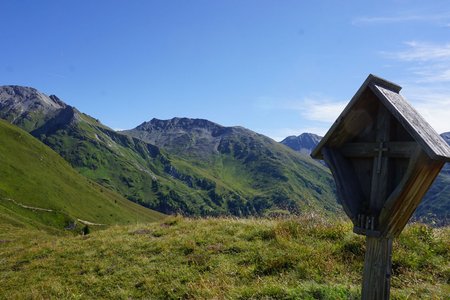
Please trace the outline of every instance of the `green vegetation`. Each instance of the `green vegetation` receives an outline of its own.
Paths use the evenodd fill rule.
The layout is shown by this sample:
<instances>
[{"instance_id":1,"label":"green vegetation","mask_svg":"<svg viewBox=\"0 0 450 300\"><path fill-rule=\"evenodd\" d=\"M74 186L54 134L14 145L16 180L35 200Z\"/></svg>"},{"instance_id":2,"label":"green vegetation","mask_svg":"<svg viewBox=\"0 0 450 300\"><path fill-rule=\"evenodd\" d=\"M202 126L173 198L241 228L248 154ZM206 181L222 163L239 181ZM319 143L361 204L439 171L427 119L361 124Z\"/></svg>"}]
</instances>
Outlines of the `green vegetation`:
<instances>
[{"instance_id":1,"label":"green vegetation","mask_svg":"<svg viewBox=\"0 0 450 300\"><path fill-rule=\"evenodd\" d=\"M87 179L71 168L69 164L56 153L24 131L0 119L0 223L17 224L47 229L51 231L62 230L66 227L73 227L91 223L99 224L132 224L138 222L149 222L162 219L164 215L135 204ZM92 227L103 227L100 225L95 225Z\"/></svg>"},{"instance_id":2,"label":"green vegetation","mask_svg":"<svg viewBox=\"0 0 450 300\"><path fill-rule=\"evenodd\" d=\"M119 193L129 200L164 213L204 216L231 215L242 216L271 214L274 209L296 214L307 211L321 211L333 214L340 210L335 200L332 180L329 172L310 158L293 152L270 139L240 127L223 127L206 120L182 119L195 127L181 128L187 132L181 134L170 132L173 127L169 126L159 133L160 140L156 143L147 143L142 139L119 133L103 125L97 120L64 103L54 95L48 97L32 88L16 86L2 86L0 90L2 97L0 108L0 117L27 131L58 153L82 174L103 186Z\"/></svg>"},{"instance_id":3,"label":"green vegetation","mask_svg":"<svg viewBox=\"0 0 450 300\"><path fill-rule=\"evenodd\" d=\"M183 165L178 161L172 162L177 168L188 174L198 174L215 183L216 201L223 201L231 214L241 216L269 214L274 210L281 209L295 214L313 211L319 211L334 214L340 211L336 202L334 192L334 184L328 170L322 165L303 155L295 153L266 137L242 129L237 132L223 137L217 153L201 158L192 154L172 153L172 156L183 155L182 159L189 162Z\"/></svg>"},{"instance_id":4,"label":"green vegetation","mask_svg":"<svg viewBox=\"0 0 450 300\"><path fill-rule=\"evenodd\" d=\"M90 117L75 111L72 121L57 127L54 131L39 134L31 132L57 152L82 174L102 185L118 192L128 199L147 207L166 213L180 213L194 215L205 215L219 207L209 200L208 192L203 186L213 186L201 176L196 174L185 174L178 171L173 162L178 160L165 154L157 147L144 142L138 139L119 134Z\"/></svg>"},{"instance_id":5,"label":"green vegetation","mask_svg":"<svg viewBox=\"0 0 450 300\"><path fill-rule=\"evenodd\" d=\"M274 210L282 210L296 214L311 211L319 211L334 214L340 210L335 200L334 185L329 170L309 157L295 152L269 138L241 127L224 127L207 120L183 118L174 118L170 120L160 120L154 119L124 133L159 146L169 153L175 170L171 175L182 180L186 178L186 174L205 178L202 185L193 186L208 191L209 199L204 199L205 203L212 202L218 206L210 205L212 214L224 211L237 216L270 214Z\"/></svg>"},{"instance_id":6,"label":"green vegetation","mask_svg":"<svg viewBox=\"0 0 450 300\"><path fill-rule=\"evenodd\" d=\"M97 120L65 104L55 96L48 97L30 88L16 87L1 87L0 92L5 89L12 98L2 103L0 116L31 133L58 153L84 176L134 202L164 213L194 216L218 216L222 215L253 216L295 215L314 211L334 216L342 212L336 201L334 183L328 169L305 155L297 153L264 136L241 127L224 127L206 120L182 118L175 118L171 120L154 120L144 123L133 130L119 133L103 125ZM448 165L438 178L415 215L416 220L445 226L449 222L450 176Z\"/></svg>"},{"instance_id":7,"label":"green vegetation","mask_svg":"<svg viewBox=\"0 0 450 300\"><path fill-rule=\"evenodd\" d=\"M213 216L230 214L238 216L263 215L277 209L296 214L307 211L320 211L334 214L340 210L335 200L332 178L328 170L310 158L292 151L268 138L243 129L232 130L232 134L224 137L216 154L203 158L192 149L184 155L175 153L168 154L156 146L147 143L139 139L115 132L98 121L70 107L66 108L39 128L34 129L29 132L42 141L58 153L83 175L108 188L116 191L132 201L164 213L175 213L187 215ZM207 143L201 147L212 149Z\"/></svg>"},{"instance_id":8,"label":"green vegetation","mask_svg":"<svg viewBox=\"0 0 450 300\"><path fill-rule=\"evenodd\" d=\"M364 238L353 234L349 223L341 221L327 221L321 217L309 215L290 219L188 219L172 217L158 223L123 226L116 226L84 236L72 236L56 237L44 232L22 228L10 224L0 223L0 276L2 284L0 298L115 299L143 298L154 299L359 299L359 294L364 252ZM394 245L392 291L392 299L445 299L449 294L450 228L435 229L422 225L409 225Z\"/></svg>"}]
</instances>

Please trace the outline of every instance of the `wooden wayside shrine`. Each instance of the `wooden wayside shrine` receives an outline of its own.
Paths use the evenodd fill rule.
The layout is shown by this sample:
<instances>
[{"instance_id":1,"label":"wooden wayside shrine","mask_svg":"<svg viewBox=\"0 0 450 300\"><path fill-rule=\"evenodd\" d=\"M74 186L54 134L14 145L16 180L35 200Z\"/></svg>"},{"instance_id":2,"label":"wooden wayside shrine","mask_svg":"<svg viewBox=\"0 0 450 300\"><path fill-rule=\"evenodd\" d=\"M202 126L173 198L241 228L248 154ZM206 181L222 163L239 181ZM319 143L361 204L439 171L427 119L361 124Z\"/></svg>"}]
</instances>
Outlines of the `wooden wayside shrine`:
<instances>
[{"instance_id":1,"label":"wooden wayside shrine","mask_svg":"<svg viewBox=\"0 0 450 300\"><path fill-rule=\"evenodd\" d=\"M401 87L376 76L370 74L366 80L310 156L324 160L330 168L336 183L338 198L345 212L353 223L355 233L366 236L366 249L362 290L362 299L389 299L391 270L392 240L399 235L445 163L450 161L450 147L400 94Z\"/></svg>"}]
</instances>

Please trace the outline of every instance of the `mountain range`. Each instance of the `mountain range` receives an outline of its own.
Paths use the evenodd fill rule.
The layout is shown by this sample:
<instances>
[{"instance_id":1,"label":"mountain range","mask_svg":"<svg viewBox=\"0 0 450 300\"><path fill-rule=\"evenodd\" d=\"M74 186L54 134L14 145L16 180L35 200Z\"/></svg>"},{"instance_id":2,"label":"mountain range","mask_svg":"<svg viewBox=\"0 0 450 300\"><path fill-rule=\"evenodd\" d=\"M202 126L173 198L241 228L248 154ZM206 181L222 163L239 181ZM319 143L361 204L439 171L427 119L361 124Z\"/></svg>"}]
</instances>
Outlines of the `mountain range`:
<instances>
[{"instance_id":1,"label":"mountain range","mask_svg":"<svg viewBox=\"0 0 450 300\"><path fill-rule=\"evenodd\" d=\"M96 119L77 110L54 95L48 96L33 88L17 86L2 86L0 90L0 117L21 128L54 150L82 175L138 204L164 213L202 216L227 215L243 216L254 215L278 215L313 211L328 214L340 214L341 210L336 201L334 182L327 167L309 157L310 153L322 137L309 133L287 137L280 144L265 136L242 127L226 127L204 119L176 118L168 120L151 119L132 129L118 132L102 124ZM449 193L450 172L448 164L443 170L416 213L415 218L428 222L449 223ZM448 142L450 133L442 135Z\"/></svg>"},{"instance_id":2,"label":"mountain range","mask_svg":"<svg viewBox=\"0 0 450 300\"><path fill-rule=\"evenodd\" d=\"M307 211L317 211L333 214L341 212L335 200L334 185L329 170L306 155L300 154L264 136L241 127L225 127L206 120L181 118L145 122L134 129L122 132L117 132L60 100L56 95L47 96L33 88L17 86L2 86L0 90L0 117L28 132L58 153L83 175L103 186L117 192L132 201L164 213L179 213L187 215L252 215L297 213Z\"/></svg>"}]
</instances>

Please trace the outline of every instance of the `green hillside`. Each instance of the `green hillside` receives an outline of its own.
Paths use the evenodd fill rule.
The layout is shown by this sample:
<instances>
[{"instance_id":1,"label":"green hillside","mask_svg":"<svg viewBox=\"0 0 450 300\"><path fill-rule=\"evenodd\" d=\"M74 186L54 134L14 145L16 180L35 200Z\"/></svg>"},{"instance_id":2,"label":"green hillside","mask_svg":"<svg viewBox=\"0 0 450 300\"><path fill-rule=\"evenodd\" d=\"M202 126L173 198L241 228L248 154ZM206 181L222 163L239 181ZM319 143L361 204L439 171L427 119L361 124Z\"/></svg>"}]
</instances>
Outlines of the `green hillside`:
<instances>
[{"instance_id":1,"label":"green hillside","mask_svg":"<svg viewBox=\"0 0 450 300\"><path fill-rule=\"evenodd\" d=\"M173 155L181 156L204 173L234 194L227 203L228 209L238 215L254 215L261 211L269 210L274 207L287 212L296 213L311 211L319 211L333 213L339 212L334 193L334 184L328 170L322 165L304 155L295 153L289 149L264 136L243 128L232 128L228 133L220 136L216 152L209 155L195 156L199 152L195 148L190 151L178 151L168 150ZM177 162L173 162L177 167L182 168ZM191 133L192 139L196 139L195 134ZM222 195L226 194L226 190L222 190ZM205 147L204 141L201 146ZM219 198L221 193L219 189Z\"/></svg>"},{"instance_id":2,"label":"green hillside","mask_svg":"<svg viewBox=\"0 0 450 300\"><path fill-rule=\"evenodd\" d=\"M209 192L216 203L224 203L229 211L235 215L257 215L263 212L268 213L282 213L286 212L297 213L308 211L318 211L332 213L340 211L334 195L334 183L328 170L322 165L313 160L309 156L298 153L284 146L265 136L241 127L225 127L207 120L183 118L175 118L168 120L153 119L123 133L156 145L166 151L173 157L177 157L189 163L184 166L177 161L172 162L178 169L183 170L187 173L200 173L216 184L216 189Z\"/></svg>"},{"instance_id":3,"label":"green hillside","mask_svg":"<svg viewBox=\"0 0 450 300\"><path fill-rule=\"evenodd\" d=\"M121 194L128 199L145 206L166 213L178 213L186 215L257 215L319 211L332 214L341 211L334 197L334 185L329 171L309 157L296 153L268 138L245 129L236 127L227 128L202 119L195 131L204 132L204 136L188 133L170 140L172 146L181 150L176 152L169 147L138 137L131 137L108 128L95 119L66 104L55 96L47 96L32 88L16 86L0 86L0 117L25 129L57 152L82 174L100 184ZM172 136L170 128L160 132L161 137ZM192 143L195 147L185 148Z\"/></svg>"},{"instance_id":4,"label":"green hillside","mask_svg":"<svg viewBox=\"0 0 450 300\"><path fill-rule=\"evenodd\" d=\"M75 223L79 224L132 224L138 222L149 222L161 219L164 215L135 204L87 179L72 169L70 165L56 153L24 131L0 119L0 223L16 223L46 228L62 229Z\"/></svg>"},{"instance_id":5,"label":"green hillside","mask_svg":"<svg viewBox=\"0 0 450 300\"><path fill-rule=\"evenodd\" d=\"M54 130L41 129L30 132L57 152L82 174L89 178L106 187L117 191L129 200L164 213L176 213L192 215L207 215L213 212L217 214L227 212L226 208L222 208L211 201L207 191L215 186L213 182L204 177L204 174L195 173L197 169L193 166L188 173L178 169L175 165L185 165L186 163L174 157L169 156L155 146L125 135L117 133L94 119L73 109L73 114L70 120L57 126Z\"/></svg>"},{"instance_id":6,"label":"green hillside","mask_svg":"<svg viewBox=\"0 0 450 300\"><path fill-rule=\"evenodd\" d=\"M299 218L280 220L254 219L196 219L170 218L158 223L114 227L85 236L55 238L51 235L0 223L0 276L1 280L0 299L277 299L360 299L360 286L365 247L363 237L351 233L351 223L338 221L327 221L317 216L304 216ZM393 268L391 294L391 299L448 299L449 292L450 228L435 229L417 224L408 226L393 246Z\"/></svg>"},{"instance_id":7,"label":"green hillside","mask_svg":"<svg viewBox=\"0 0 450 300\"><path fill-rule=\"evenodd\" d=\"M60 126L54 132L48 131L44 134L40 134L36 131L31 132L59 153L84 175L107 187L115 189L129 199L148 207L167 213L178 213L190 215L218 215L222 214L245 215L259 215L275 209L298 213L302 211L326 211L333 213L339 211L332 189L333 183L328 170L308 157L296 153L263 136L245 131L235 133L224 138L220 153L204 159L198 155L192 155L196 149L191 149L189 157L176 153L166 153L158 147L136 138L117 133L90 117L75 111L76 121Z\"/></svg>"}]
</instances>

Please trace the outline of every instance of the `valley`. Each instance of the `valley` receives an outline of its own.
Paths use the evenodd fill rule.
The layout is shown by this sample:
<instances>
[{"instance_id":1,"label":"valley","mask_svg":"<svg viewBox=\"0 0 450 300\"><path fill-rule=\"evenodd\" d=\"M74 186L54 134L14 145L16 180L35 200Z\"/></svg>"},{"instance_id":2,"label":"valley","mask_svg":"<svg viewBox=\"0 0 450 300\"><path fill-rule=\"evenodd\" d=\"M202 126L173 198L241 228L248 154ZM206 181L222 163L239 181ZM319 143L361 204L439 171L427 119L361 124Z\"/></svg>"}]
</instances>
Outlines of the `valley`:
<instances>
[{"instance_id":1,"label":"valley","mask_svg":"<svg viewBox=\"0 0 450 300\"><path fill-rule=\"evenodd\" d=\"M82 174L108 189L114 190L134 202L163 213L204 216L230 215L241 216L258 216L274 214L295 214L312 211L333 215L341 211L335 200L333 179L327 169L306 155L297 153L271 139L241 127L224 127L209 121L198 119L176 118L165 121L155 119L129 131L117 132L105 126L95 119L66 104L56 96L47 96L32 88L16 86L5 86L0 89L0 117L29 132L58 153Z\"/></svg>"},{"instance_id":2,"label":"valley","mask_svg":"<svg viewBox=\"0 0 450 300\"><path fill-rule=\"evenodd\" d=\"M117 132L102 124L96 119L77 110L54 95L48 96L32 88L16 86L2 86L0 90L0 117L28 132L58 153L74 168L83 175L109 190L115 191L130 201L166 214L179 214L189 216L256 216L295 215L312 212L333 216L342 214L341 208L336 200L334 183L329 170L325 165L310 158L309 154L320 140L321 136L305 133L297 137L291 136L278 143L269 138L242 127L225 127L210 121L201 119L177 118L166 120L153 119L140 125L133 129ZM450 207L448 166L446 165L415 214L413 219L440 226L448 224ZM442 134L449 141L448 134Z\"/></svg>"}]
</instances>

